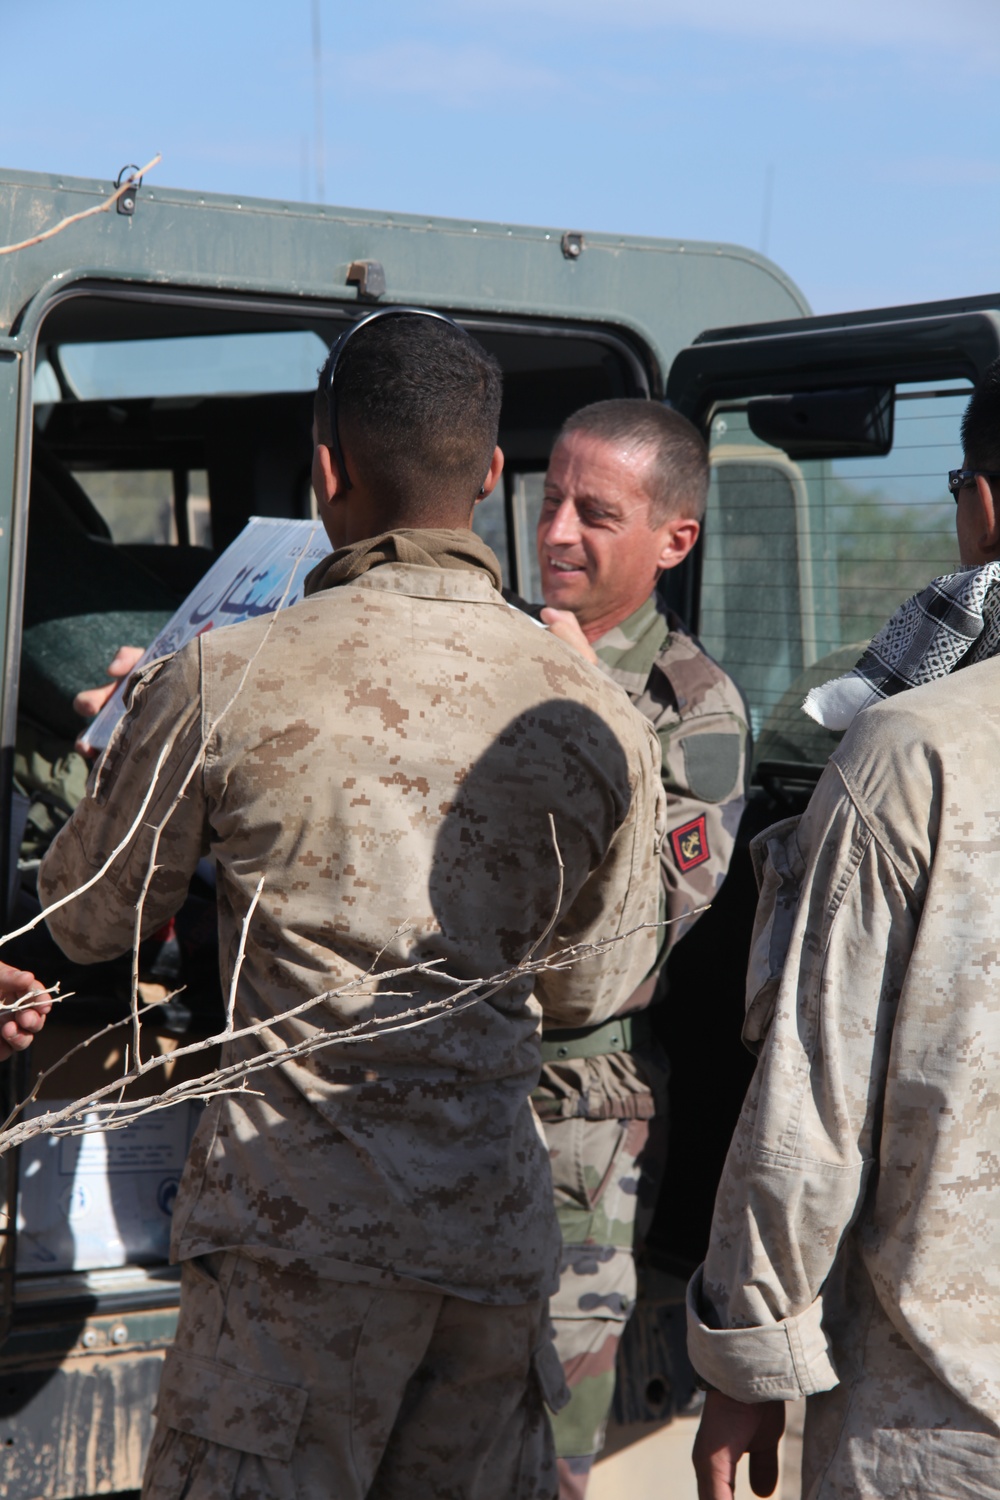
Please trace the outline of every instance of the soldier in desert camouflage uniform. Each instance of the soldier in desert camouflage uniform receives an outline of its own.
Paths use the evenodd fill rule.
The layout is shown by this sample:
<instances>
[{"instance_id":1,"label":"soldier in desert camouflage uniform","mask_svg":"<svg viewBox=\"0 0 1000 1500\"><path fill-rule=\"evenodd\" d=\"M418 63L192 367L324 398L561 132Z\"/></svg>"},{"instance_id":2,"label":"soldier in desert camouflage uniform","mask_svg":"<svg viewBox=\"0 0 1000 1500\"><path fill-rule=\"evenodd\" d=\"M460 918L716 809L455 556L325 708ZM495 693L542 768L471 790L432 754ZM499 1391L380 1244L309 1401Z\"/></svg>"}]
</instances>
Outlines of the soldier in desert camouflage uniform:
<instances>
[{"instance_id":1,"label":"soldier in desert camouflage uniform","mask_svg":"<svg viewBox=\"0 0 1000 1500\"><path fill-rule=\"evenodd\" d=\"M997 894L1000 889L1000 660L994 655L861 711L825 771L805 814L762 833L752 846L761 889L748 977L745 1039L759 1058L720 1185L708 1257L689 1288L689 1353L709 1388L695 1455L701 1500L730 1500L737 1461L748 1451L755 1494L772 1492L785 1400L807 1396L802 1493L809 1500L975 1500L1000 1496L1000 975L997 962ZM972 399L963 426L967 470L955 480L960 556L967 567L1000 562L1000 360Z\"/></svg>"},{"instance_id":2,"label":"soldier in desert camouflage uniform","mask_svg":"<svg viewBox=\"0 0 1000 1500\"><path fill-rule=\"evenodd\" d=\"M320 380L313 475L318 505L336 551L311 574L303 602L277 615L209 633L133 679L129 709L79 806L46 855L39 884L46 903L79 887L136 822L138 831L106 879L49 918L55 938L76 961L96 961L130 947L136 899L150 860L151 827L167 816L144 916L147 931L178 909L199 858L216 857L223 992L228 993L244 921L261 875L235 999L235 1025L263 1028L224 1046L224 1064L368 1022L371 1034L257 1071L248 1090L212 1099L196 1135L175 1208L172 1249L183 1273L178 1339L166 1359L144 1489L146 1499L318 1500L552 1500L557 1486L544 1400L559 1405L562 1375L549 1338L546 1299L556 1280L559 1248L548 1157L528 1100L538 1077L540 1016L567 1027L600 1022L651 966L657 945L657 841L663 830L656 738L623 697L566 646L502 601L497 560L468 528L474 499L498 479L499 368L472 339L445 321L397 312L354 328ZM516 967L556 922L547 946L625 937L537 980L523 973L469 1005L447 1008L456 984ZM391 1028L401 1013L431 1002L441 1010L429 1023ZM364 976L415 963L431 967L379 984ZM278 1024L274 1018L320 994L324 1002ZM165 745L170 756L151 793L151 770ZM196 769L184 797L171 806L190 767ZM325 404L335 374L336 410Z\"/></svg>"},{"instance_id":3,"label":"soldier in desert camouflage uniform","mask_svg":"<svg viewBox=\"0 0 1000 1500\"><path fill-rule=\"evenodd\" d=\"M739 690L652 592L660 570L680 564L697 538L708 485L708 457L700 435L684 418L651 402L624 400L598 403L575 414L564 427L551 455L537 541L547 624L623 688L660 738L668 831L660 856L663 911L668 919L656 965L635 991L623 990L613 1022L572 1031L545 1025L543 1079L533 1098L550 1146L563 1248L560 1288L552 1307L558 1349L573 1399L554 1420L562 1500L580 1500L601 1445L614 1393L616 1353L637 1292L633 1248L649 1224L665 1153L666 1059L653 1039L647 1012L666 953L716 893L726 873L744 802L749 740L745 707Z\"/></svg>"}]
</instances>

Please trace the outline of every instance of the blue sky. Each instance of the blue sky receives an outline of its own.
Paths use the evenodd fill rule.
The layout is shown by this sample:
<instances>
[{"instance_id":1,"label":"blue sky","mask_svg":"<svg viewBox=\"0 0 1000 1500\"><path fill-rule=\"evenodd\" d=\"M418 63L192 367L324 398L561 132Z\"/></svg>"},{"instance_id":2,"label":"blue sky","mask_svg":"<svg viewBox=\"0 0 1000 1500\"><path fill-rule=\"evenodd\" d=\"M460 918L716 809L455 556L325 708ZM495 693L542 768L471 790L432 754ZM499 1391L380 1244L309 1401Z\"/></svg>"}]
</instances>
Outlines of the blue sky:
<instances>
[{"instance_id":1,"label":"blue sky","mask_svg":"<svg viewBox=\"0 0 1000 1500\"><path fill-rule=\"evenodd\" d=\"M320 1L324 193L327 203L584 229L732 241L765 250L797 281L817 312L1000 290L1000 0L786 0L423 0ZM317 124L312 43L313 0L285 0L280 7L257 0L172 0L170 8L60 0L0 0L6 74L0 102L0 166L113 178L121 165L164 153L155 175L161 184L281 198L317 197Z\"/></svg>"}]
</instances>

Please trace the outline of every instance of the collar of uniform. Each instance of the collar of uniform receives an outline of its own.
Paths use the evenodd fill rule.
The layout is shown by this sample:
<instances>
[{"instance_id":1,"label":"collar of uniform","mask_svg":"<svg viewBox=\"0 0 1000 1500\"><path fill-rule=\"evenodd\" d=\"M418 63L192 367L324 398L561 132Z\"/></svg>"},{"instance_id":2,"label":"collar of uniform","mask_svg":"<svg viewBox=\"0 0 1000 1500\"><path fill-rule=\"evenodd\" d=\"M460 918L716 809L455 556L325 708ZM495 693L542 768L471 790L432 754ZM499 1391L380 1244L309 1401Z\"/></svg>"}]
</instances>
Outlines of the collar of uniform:
<instances>
[{"instance_id":1,"label":"collar of uniform","mask_svg":"<svg viewBox=\"0 0 1000 1500\"><path fill-rule=\"evenodd\" d=\"M670 633L669 621L659 612L656 594L649 597L636 611L593 643L593 648L610 677L628 692L641 692L645 687L650 672Z\"/></svg>"},{"instance_id":2,"label":"collar of uniform","mask_svg":"<svg viewBox=\"0 0 1000 1500\"><path fill-rule=\"evenodd\" d=\"M340 548L318 564L305 579L304 593L308 595L354 581L371 570L386 564L396 564L443 570L460 570L486 574L493 588L499 592L502 582L500 566L493 552L475 533L468 529L402 528Z\"/></svg>"}]
</instances>

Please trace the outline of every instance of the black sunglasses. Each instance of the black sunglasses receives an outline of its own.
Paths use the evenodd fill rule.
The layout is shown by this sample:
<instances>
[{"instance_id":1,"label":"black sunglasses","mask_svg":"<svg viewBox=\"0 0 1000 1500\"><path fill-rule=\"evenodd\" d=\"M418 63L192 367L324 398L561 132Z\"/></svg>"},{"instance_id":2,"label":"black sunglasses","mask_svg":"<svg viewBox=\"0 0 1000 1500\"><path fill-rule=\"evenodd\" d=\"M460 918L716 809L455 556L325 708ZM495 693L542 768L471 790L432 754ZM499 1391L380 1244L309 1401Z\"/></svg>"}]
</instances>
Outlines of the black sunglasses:
<instances>
[{"instance_id":1,"label":"black sunglasses","mask_svg":"<svg viewBox=\"0 0 1000 1500\"><path fill-rule=\"evenodd\" d=\"M345 347L351 338L370 323L384 317L402 314L417 315L441 321L460 331L459 325L445 314L424 308L409 306L396 306L374 310L362 317L342 333L333 347L333 357L328 374L327 395L332 450L346 489L353 488L345 463L339 435L335 386L336 371Z\"/></svg>"},{"instance_id":2,"label":"black sunglasses","mask_svg":"<svg viewBox=\"0 0 1000 1500\"><path fill-rule=\"evenodd\" d=\"M958 495L962 488L972 483L978 475L990 479L1000 479L1000 472L969 469L956 469L948 471L948 489L957 503Z\"/></svg>"}]
</instances>

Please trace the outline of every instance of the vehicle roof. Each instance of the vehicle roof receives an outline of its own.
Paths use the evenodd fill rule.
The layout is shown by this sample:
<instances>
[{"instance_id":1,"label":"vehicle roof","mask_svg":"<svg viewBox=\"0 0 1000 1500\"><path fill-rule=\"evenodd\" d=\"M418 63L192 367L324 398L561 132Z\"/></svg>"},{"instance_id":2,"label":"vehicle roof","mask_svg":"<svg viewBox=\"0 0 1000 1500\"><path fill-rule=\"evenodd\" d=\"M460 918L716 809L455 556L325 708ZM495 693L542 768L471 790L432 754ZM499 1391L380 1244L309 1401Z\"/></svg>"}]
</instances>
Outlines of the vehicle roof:
<instances>
[{"instance_id":1,"label":"vehicle roof","mask_svg":"<svg viewBox=\"0 0 1000 1500\"><path fill-rule=\"evenodd\" d=\"M347 270L355 260L377 260L384 266L387 288L382 303L414 302L453 310L611 323L631 330L649 346L664 374L676 353L707 327L798 318L810 312L802 293L772 261L736 245L585 232L583 253L571 260L561 251L565 226L535 227L247 198L162 187L149 177L139 190L134 216L100 212L37 244L0 257L0 342L27 343L51 295L75 281L96 279L256 294L290 294L304 301L358 303L356 287L346 285ZM0 169L0 247L25 240L110 197L111 182Z\"/></svg>"}]
</instances>

